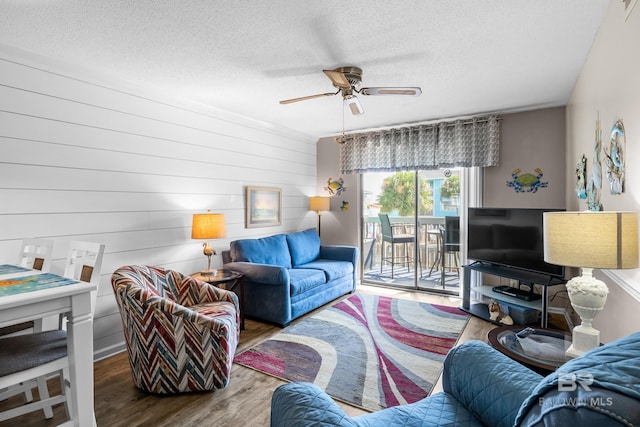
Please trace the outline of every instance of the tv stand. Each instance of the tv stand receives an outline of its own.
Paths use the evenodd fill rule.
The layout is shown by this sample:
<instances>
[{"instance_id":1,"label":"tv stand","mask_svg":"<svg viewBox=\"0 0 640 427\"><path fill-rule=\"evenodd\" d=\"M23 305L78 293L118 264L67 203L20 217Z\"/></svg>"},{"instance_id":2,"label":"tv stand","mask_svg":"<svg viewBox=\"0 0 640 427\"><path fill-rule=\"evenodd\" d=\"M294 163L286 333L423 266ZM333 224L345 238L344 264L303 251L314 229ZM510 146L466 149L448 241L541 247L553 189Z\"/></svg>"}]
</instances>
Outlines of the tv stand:
<instances>
[{"instance_id":1,"label":"tv stand","mask_svg":"<svg viewBox=\"0 0 640 427\"><path fill-rule=\"evenodd\" d=\"M528 308L532 308L541 311L541 327L546 328L548 319L548 287L566 283L563 279L553 276L512 267L481 262L478 261L471 264L463 265L463 297L461 309L475 316L482 318L490 321L488 309L486 304L478 303L471 304L471 292L478 292L485 296L514 305ZM542 287L542 296L539 300L531 301L527 301L492 291L492 286L484 286L471 288L471 271L476 271L487 274L516 280L520 283L527 284L533 287L534 283Z\"/></svg>"}]
</instances>

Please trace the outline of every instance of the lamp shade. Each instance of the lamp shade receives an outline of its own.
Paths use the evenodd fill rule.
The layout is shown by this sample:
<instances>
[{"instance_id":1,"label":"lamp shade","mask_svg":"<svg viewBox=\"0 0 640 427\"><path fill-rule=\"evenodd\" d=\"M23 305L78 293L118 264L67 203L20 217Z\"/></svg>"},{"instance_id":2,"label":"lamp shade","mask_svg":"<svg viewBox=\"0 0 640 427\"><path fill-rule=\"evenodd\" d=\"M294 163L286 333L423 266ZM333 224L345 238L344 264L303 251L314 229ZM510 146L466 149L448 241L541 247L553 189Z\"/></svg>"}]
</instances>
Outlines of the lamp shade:
<instances>
[{"instance_id":1,"label":"lamp shade","mask_svg":"<svg viewBox=\"0 0 640 427\"><path fill-rule=\"evenodd\" d=\"M637 212L585 212L547 212L543 213L544 245L544 260L550 263L573 267L619 269L638 268L638 217Z\"/></svg>"},{"instance_id":2,"label":"lamp shade","mask_svg":"<svg viewBox=\"0 0 640 427\"><path fill-rule=\"evenodd\" d=\"M309 210L318 211L330 211L330 197L314 196L309 198Z\"/></svg>"},{"instance_id":3,"label":"lamp shade","mask_svg":"<svg viewBox=\"0 0 640 427\"><path fill-rule=\"evenodd\" d=\"M209 239L226 237L226 229L225 225L224 214L206 212L206 214L194 214L192 224L192 239Z\"/></svg>"}]
</instances>

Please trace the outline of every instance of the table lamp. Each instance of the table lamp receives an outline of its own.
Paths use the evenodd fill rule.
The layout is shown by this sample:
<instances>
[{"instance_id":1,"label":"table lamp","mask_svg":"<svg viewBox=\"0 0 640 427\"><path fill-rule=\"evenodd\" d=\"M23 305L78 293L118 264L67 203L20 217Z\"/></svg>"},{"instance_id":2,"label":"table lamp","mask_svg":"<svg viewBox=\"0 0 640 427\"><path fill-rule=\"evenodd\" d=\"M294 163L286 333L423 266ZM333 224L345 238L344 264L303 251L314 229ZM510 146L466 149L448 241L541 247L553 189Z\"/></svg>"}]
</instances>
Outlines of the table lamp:
<instances>
[{"instance_id":1,"label":"table lamp","mask_svg":"<svg viewBox=\"0 0 640 427\"><path fill-rule=\"evenodd\" d=\"M212 239L226 237L226 230L224 218L224 214L212 213L208 210L206 214L194 214L192 224L192 239ZM203 245L203 252L208 258L207 270L199 272L203 275L215 275L217 270L211 270L211 256L216 254L215 249L204 242Z\"/></svg>"},{"instance_id":2,"label":"table lamp","mask_svg":"<svg viewBox=\"0 0 640 427\"><path fill-rule=\"evenodd\" d=\"M582 275L573 278L567 282L566 286L572 306L581 318L582 323L574 328L572 343L565 354L569 357L576 357L591 349L600 345L600 332L592 326L592 321L603 308L609 291L604 282L593 277L592 272L593 268L617 269L637 268L639 264L638 255L638 212L586 212L544 212L543 219L544 260L549 263L580 268Z\"/></svg>"},{"instance_id":3,"label":"table lamp","mask_svg":"<svg viewBox=\"0 0 640 427\"><path fill-rule=\"evenodd\" d=\"M321 219L321 215L322 211L330 211L330 197L315 196L309 198L309 210L317 211L318 219L318 235L320 236Z\"/></svg>"}]
</instances>

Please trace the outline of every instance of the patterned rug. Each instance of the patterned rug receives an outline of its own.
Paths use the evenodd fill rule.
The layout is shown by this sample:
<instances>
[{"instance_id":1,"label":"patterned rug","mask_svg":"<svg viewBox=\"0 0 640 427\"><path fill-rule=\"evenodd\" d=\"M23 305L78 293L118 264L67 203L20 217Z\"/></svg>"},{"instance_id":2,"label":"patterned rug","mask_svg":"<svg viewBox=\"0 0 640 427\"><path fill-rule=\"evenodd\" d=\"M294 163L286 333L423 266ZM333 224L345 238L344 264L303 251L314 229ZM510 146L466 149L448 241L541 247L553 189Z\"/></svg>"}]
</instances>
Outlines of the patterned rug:
<instances>
[{"instance_id":1,"label":"patterned rug","mask_svg":"<svg viewBox=\"0 0 640 427\"><path fill-rule=\"evenodd\" d=\"M454 346L468 319L467 314L455 308L375 295L356 293L336 304L282 331L272 338L236 356L234 362L288 381L314 382L334 398L371 411L417 401L429 395L442 370L442 363L448 350Z\"/></svg>"}]
</instances>

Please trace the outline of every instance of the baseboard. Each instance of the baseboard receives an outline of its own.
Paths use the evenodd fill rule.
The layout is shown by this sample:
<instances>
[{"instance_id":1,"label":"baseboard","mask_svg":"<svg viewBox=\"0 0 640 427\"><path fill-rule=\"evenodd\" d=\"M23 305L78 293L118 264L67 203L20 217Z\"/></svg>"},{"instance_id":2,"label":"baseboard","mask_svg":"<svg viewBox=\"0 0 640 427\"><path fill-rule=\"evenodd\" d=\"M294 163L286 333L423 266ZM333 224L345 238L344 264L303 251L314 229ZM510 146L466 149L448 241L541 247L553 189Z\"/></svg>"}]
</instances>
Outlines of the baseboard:
<instances>
[{"instance_id":1,"label":"baseboard","mask_svg":"<svg viewBox=\"0 0 640 427\"><path fill-rule=\"evenodd\" d=\"M126 351L126 347L125 342L123 342L104 348L99 351L94 352L94 356L93 358L94 362L113 356L124 351Z\"/></svg>"}]
</instances>

